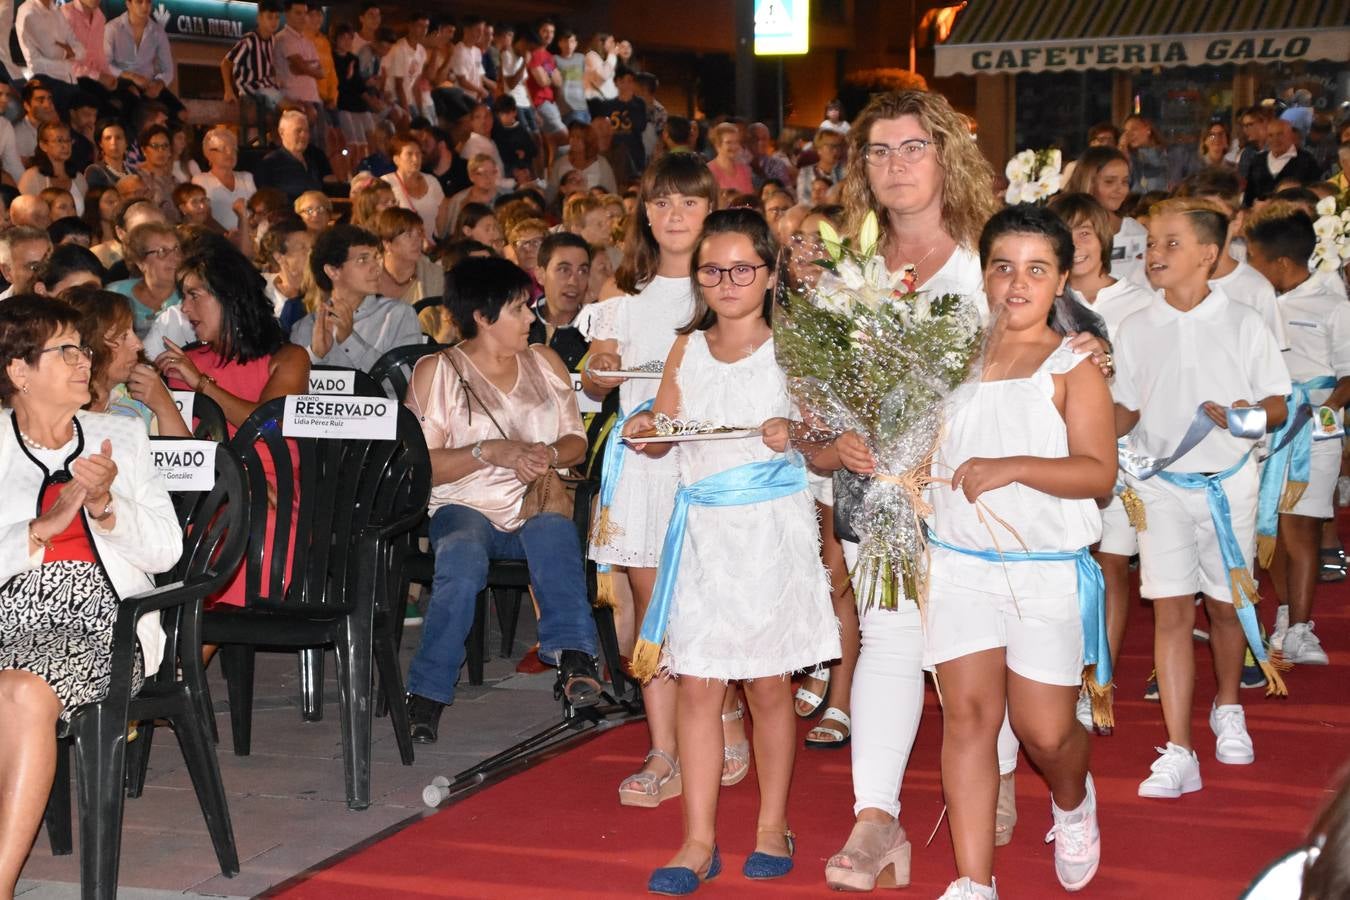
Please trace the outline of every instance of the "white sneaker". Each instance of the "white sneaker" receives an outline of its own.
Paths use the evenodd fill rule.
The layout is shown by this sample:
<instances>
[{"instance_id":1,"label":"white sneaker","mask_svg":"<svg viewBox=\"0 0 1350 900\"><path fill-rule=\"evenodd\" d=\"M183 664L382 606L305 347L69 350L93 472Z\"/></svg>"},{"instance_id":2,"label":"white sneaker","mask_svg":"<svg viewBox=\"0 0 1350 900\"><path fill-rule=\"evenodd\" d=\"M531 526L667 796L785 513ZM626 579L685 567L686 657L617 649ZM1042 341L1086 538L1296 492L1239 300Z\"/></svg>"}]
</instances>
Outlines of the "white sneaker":
<instances>
[{"instance_id":1,"label":"white sneaker","mask_svg":"<svg viewBox=\"0 0 1350 900\"><path fill-rule=\"evenodd\" d=\"M1091 698L1086 688L1080 688L1080 693L1077 701L1075 714L1078 721L1087 731L1093 732L1092 705Z\"/></svg>"},{"instance_id":2,"label":"white sneaker","mask_svg":"<svg viewBox=\"0 0 1350 900\"><path fill-rule=\"evenodd\" d=\"M950 884L944 893L937 900L998 900L996 879L991 879L995 882L990 886L976 884L969 877L963 877Z\"/></svg>"},{"instance_id":3,"label":"white sneaker","mask_svg":"<svg viewBox=\"0 0 1350 900\"><path fill-rule=\"evenodd\" d=\"M1098 869L1101 852L1100 834L1097 820L1095 790L1090 772L1086 779L1086 797L1077 809L1070 812L1061 811L1052 801L1053 826L1045 838L1046 842L1055 841L1054 857L1057 877L1067 891L1074 892L1083 888L1092 880Z\"/></svg>"},{"instance_id":4,"label":"white sneaker","mask_svg":"<svg viewBox=\"0 0 1350 900\"><path fill-rule=\"evenodd\" d=\"M1151 765L1152 775L1141 783L1137 793L1140 797L1174 799L1184 794L1201 790L1202 784L1197 757L1194 752L1169 741L1165 748L1155 748L1161 756Z\"/></svg>"},{"instance_id":5,"label":"white sneaker","mask_svg":"<svg viewBox=\"0 0 1350 900\"><path fill-rule=\"evenodd\" d=\"M1254 751L1252 741L1245 726L1245 712L1242 706L1237 704L1212 707L1209 718L1209 725L1216 737L1216 757L1219 762L1232 765L1246 765L1254 762Z\"/></svg>"},{"instance_id":6,"label":"white sneaker","mask_svg":"<svg viewBox=\"0 0 1350 900\"><path fill-rule=\"evenodd\" d=\"M1314 622L1309 622L1290 625L1280 644L1285 660L1290 663L1308 665L1329 665L1329 659L1313 631Z\"/></svg>"},{"instance_id":7,"label":"white sneaker","mask_svg":"<svg viewBox=\"0 0 1350 900\"><path fill-rule=\"evenodd\" d=\"M1270 634L1268 640L1270 648L1282 648L1289 626L1289 608L1286 604L1278 606L1273 630Z\"/></svg>"}]
</instances>

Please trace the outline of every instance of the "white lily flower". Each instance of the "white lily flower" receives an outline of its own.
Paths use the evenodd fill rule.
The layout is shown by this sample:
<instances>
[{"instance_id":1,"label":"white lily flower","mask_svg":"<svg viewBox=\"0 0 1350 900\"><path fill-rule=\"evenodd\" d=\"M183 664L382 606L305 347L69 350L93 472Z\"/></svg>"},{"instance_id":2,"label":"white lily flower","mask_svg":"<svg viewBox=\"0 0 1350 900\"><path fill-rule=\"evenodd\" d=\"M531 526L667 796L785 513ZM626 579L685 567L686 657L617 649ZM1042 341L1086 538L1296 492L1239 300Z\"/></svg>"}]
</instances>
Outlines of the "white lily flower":
<instances>
[{"instance_id":1,"label":"white lily flower","mask_svg":"<svg viewBox=\"0 0 1350 900\"><path fill-rule=\"evenodd\" d=\"M1336 215L1336 201L1334 196L1329 196L1320 199L1314 208L1319 216L1332 216Z\"/></svg>"},{"instance_id":2,"label":"white lily flower","mask_svg":"<svg viewBox=\"0 0 1350 900\"><path fill-rule=\"evenodd\" d=\"M1339 218L1334 216L1323 215L1314 222L1314 234L1321 240L1333 239L1339 235L1341 230L1341 224Z\"/></svg>"}]
</instances>

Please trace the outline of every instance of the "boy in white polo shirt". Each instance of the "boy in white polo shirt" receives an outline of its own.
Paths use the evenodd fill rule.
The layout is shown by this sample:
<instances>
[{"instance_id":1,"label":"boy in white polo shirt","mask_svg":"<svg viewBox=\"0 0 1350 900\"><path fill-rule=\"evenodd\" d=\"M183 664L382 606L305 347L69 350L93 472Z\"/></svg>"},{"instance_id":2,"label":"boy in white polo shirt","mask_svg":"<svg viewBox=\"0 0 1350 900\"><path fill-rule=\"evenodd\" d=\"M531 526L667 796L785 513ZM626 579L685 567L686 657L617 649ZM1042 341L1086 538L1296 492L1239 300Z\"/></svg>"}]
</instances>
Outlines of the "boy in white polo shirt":
<instances>
[{"instance_id":1,"label":"boy in white polo shirt","mask_svg":"<svg viewBox=\"0 0 1350 900\"><path fill-rule=\"evenodd\" d=\"M1309 422L1291 439L1289 451L1273 452L1262 475L1262 514L1258 521L1262 563L1269 568L1281 603L1271 641L1289 663L1326 665L1329 660L1313 631L1311 614L1320 561L1318 552L1323 521L1334 516L1332 501L1341 461L1341 439L1313 440L1314 422ZM1328 407L1338 415L1350 399L1350 305L1309 274L1308 265L1316 240L1311 219L1303 210L1271 204L1248 229L1248 259L1275 287L1282 319L1287 325L1291 347L1284 355L1295 389L1288 402L1291 419L1299 406ZM1278 543L1270 532L1278 509ZM1272 439L1277 449L1284 438L1283 430Z\"/></svg>"},{"instance_id":2,"label":"boy in white polo shirt","mask_svg":"<svg viewBox=\"0 0 1350 900\"><path fill-rule=\"evenodd\" d=\"M1258 487L1253 438L1284 421L1290 381L1275 338L1253 310L1230 299L1209 281L1227 238L1229 220L1215 203L1202 200L1167 200L1152 209L1146 258L1150 282L1162 292L1154 304L1125 318L1114 343L1117 371L1113 387L1119 434L1129 433L1128 449L1139 458L1168 459L1193 426L1215 425L1193 448L1153 477L1126 476L1142 503L1144 521L1139 523L1142 595L1154 601L1155 661L1168 741L1139 790L1140 796L1173 798L1201 788L1199 765L1190 734L1195 665L1192 639L1196 594L1202 592L1210 624L1210 643L1218 689L1210 715L1218 761L1235 765L1255 761L1238 694L1244 649L1250 643L1259 660L1265 660L1251 606L1257 599L1251 574ZM1230 408L1238 418L1264 415L1265 422L1228 424ZM1259 405L1265 413L1241 413ZM1272 690L1280 683L1271 668Z\"/></svg>"}]
</instances>

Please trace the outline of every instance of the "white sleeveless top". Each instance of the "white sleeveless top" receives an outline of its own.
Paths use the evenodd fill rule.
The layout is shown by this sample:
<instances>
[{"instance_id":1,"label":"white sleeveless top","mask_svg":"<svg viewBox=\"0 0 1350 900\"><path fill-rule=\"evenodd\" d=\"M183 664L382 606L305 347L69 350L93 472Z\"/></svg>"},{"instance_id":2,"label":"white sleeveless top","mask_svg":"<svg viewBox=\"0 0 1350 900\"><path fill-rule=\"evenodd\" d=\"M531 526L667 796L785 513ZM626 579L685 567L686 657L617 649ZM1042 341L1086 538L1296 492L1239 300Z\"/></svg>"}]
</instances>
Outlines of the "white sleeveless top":
<instances>
[{"instance_id":1,"label":"white sleeveless top","mask_svg":"<svg viewBox=\"0 0 1350 900\"><path fill-rule=\"evenodd\" d=\"M1052 458L1068 456L1067 425L1053 402L1054 376L1066 373L1091 355L1070 351L1065 340L1030 377L973 383L962 387L948 401L945 428L934 466L934 476L948 479L956 467L971 457L995 458L1022 455ZM933 532L948 544L971 549L1013 551L1076 551L1097 541L1101 534L1101 516L1094 499L1070 500L1052 496L1017 482L983 493L979 499L986 511L982 524L977 505L967 501L964 494L941 483L930 488ZM995 593L1007 593L1010 582L1016 596L1052 597L1076 591L1076 574L1072 562L1032 562L990 563L934 547L932 555L932 577ZM1022 543L989 514L997 515L1015 529Z\"/></svg>"}]
</instances>

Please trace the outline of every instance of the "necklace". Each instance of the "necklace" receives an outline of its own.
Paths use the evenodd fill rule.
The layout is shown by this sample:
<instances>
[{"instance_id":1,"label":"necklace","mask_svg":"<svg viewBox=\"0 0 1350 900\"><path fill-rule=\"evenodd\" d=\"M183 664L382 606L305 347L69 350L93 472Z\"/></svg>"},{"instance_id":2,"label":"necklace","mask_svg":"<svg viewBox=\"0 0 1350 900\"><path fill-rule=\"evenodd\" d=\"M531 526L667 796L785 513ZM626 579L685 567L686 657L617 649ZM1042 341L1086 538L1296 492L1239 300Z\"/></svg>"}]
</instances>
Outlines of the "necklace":
<instances>
[{"instance_id":1,"label":"necklace","mask_svg":"<svg viewBox=\"0 0 1350 900\"><path fill-rule=\"evenodd\" d=\"M417 275L415 266L412 273L406 280L398 280L387 268L384 270L386 275L392 283L400 288L405 288L410 285Z\"/></svg>"},{"instance_id":2,"label":"necklace","mask_svg":"<svg viewBox=\"0 0 1350 900\"><path fill-rule=\"evenodd\" d=\"M48 451L55 451L60 449L63 445L55 447L51 447L43 444L35 440L30 437L19 428L19 435L24 444L33 449Z\"/></svg>"}]
</instances>

